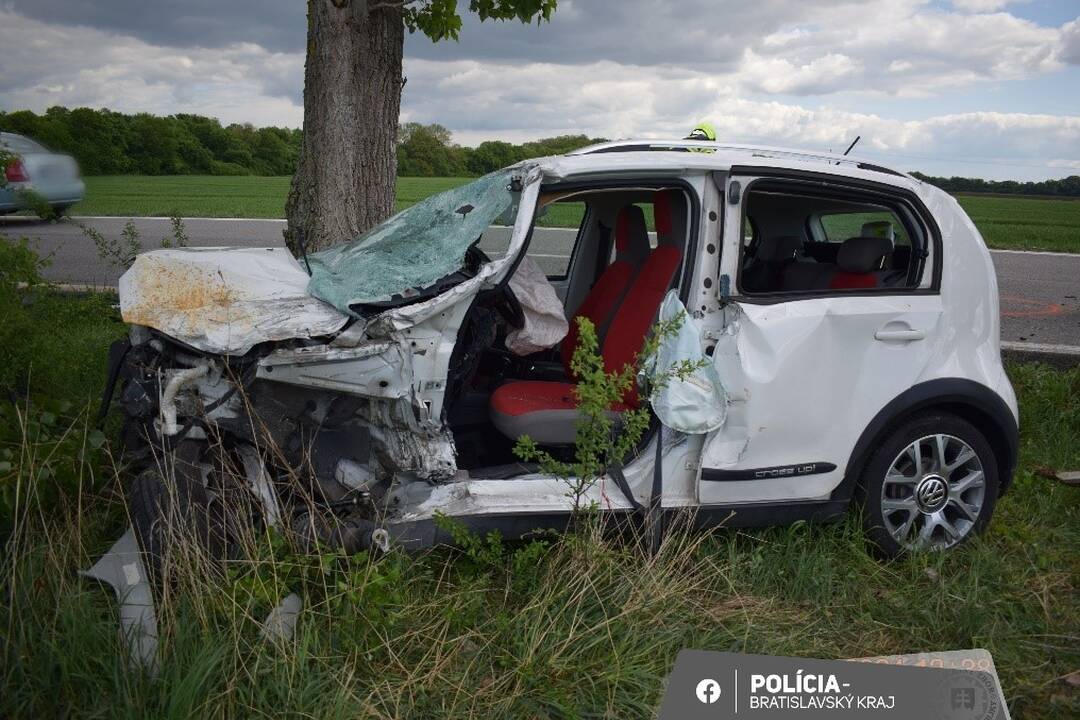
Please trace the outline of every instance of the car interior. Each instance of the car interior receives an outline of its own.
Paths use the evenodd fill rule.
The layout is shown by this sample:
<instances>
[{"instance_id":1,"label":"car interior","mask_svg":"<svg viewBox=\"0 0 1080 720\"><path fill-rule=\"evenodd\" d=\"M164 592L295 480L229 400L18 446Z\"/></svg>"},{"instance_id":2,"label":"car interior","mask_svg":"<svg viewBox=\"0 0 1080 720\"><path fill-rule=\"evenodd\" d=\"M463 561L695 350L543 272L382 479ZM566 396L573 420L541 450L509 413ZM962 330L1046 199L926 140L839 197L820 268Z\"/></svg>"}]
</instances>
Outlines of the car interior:
<instances>
[{"instance_id":1,"label":"car interior","mask_svg":"<svg viewBox=\"0 0 1080 720\"><path fill-rule=\"evenodd\" d=\"M795 194L766 187L748 192L745 205L739 288L743 294L813 293L917 287L922 261L926 255L920 233L902 209L854 198Z\"/></svg>"},{"instance_id":2,"label":"car interior","mask_svg":"<svg viewBox=\"0 0 1080 720\"><path fill-rule=\"evenodd\" d=\"M571 193L545 188L540 198L539 224L543 223L544 209L552 216L563 206L580 208L581 222L563 274L549 278L563 301L570 331L558 346L522 358L505 349L504 339L511 314L498 309L503 295L494 290L489 298L479 297L465 319L451 363L447 397L447 417L454 434L459 467L469 470L474 477L510 476L529 470L515 459L512 448L518 436L528 435L554 453L572 454L577 414L573 392L574 382L570 366L577 339L577 317L587 317L594 325L606 369L611 373L632 362L641 349L667 291L678 284L687 249L691 219L689 197L682 188L643 185L630 188L592 188ZM552 248L534 238L526 252L540 260L552 258ZM632 389L614 411L637 407L640 400Z\"/></svg>"}]
</instances>

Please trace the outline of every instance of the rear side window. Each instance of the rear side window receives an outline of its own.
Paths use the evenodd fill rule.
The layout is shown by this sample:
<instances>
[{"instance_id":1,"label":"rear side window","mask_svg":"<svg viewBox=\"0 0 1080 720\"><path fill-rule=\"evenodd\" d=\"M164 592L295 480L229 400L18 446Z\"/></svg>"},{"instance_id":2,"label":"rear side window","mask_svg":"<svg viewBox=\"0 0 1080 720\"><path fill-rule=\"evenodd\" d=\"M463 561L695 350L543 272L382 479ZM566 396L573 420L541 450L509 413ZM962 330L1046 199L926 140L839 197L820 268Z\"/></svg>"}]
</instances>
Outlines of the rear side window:
<instances>
[{"instance_id":1,"label":"rear side window","mask_svg":"<svg viewBox=\"0 0 1080 720\"><path fill-rule=\"evenodd\" d=\"M915 211L902 200L872 191L810 188L793 182L764 180L753 183L743 199L742 250L737 284L740 294L798 294L819 296L833 294L901 291L919 287L928 255L928 239Z\"/></svg>"}]
</instances>

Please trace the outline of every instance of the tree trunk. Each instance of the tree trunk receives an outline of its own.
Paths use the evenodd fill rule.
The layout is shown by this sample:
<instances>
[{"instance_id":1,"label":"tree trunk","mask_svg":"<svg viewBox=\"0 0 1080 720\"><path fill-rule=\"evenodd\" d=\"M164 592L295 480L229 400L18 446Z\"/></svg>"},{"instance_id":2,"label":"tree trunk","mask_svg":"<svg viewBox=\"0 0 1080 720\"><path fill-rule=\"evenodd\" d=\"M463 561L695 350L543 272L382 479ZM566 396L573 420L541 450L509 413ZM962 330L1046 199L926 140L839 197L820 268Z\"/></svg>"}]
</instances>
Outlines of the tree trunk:
<instances>
[{"instance_id":1,"label":"tree trunk","mask_svg":"<svg viewBox=\"0 0 1080 720\"><path fill-rule=\"evenodd\" d=\"M389 216L394 208L396 172L396 138L400 106L404 28L400 7L381 7L367 11L367 0L308 0L308 27L305 71L303 136L298 163L286 204L286 243L299 256L296 230L301 229L308 252L325 248L354 237Z\"/></svg>"}]
</instances>

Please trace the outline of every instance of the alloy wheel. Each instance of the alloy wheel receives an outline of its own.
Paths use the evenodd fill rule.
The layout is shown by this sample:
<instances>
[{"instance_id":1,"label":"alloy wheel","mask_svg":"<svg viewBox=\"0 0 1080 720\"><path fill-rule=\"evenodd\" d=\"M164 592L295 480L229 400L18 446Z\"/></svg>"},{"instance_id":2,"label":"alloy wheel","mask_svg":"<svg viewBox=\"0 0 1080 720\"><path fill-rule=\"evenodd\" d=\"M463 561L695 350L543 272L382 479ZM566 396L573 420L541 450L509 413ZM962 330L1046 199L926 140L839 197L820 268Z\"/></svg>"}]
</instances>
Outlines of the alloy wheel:
<instances>
[{"instance_id":1,"label":"alloy wheel","mask_svg":"<svg viewBox=\"0 0 1080 720\"><path fill-rule=\"evenodd\" d=\"M900 545L909 550L944 549L961 541L972 531L981 513L986 495L984 468L976 452L963 439L947 434L937 434L921 437L910 444L896 456L886 473L881 493L881 512L886 530Z\"/></svg>"}]
</instances>

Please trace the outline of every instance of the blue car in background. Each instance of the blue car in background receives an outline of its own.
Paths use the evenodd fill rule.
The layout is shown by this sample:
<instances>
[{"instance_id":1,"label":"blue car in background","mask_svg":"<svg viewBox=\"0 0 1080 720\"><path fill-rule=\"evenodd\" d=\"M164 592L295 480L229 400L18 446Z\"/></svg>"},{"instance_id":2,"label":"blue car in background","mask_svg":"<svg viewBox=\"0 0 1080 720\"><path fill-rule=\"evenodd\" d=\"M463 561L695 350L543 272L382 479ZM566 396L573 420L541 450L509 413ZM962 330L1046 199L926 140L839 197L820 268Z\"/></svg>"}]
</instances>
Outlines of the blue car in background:
<instances>
[{"instance_id":1,"label":"blue car in background","mask_svg":"<svg viewBox=\"0 0 1080 720\"><path fill-rule=\"evenodd\" d=\"M7 153L16 156L2 169L7 183L0 188L0 215L27 208L26 194L19 192L26 189L35 192L59 213L66 211L70 206L83 199L85 186L79 175L79 170L75 159L68 155L55 153L39 143L24 136L0 131L0 145Z\"/></svg>"}]
</instances>

